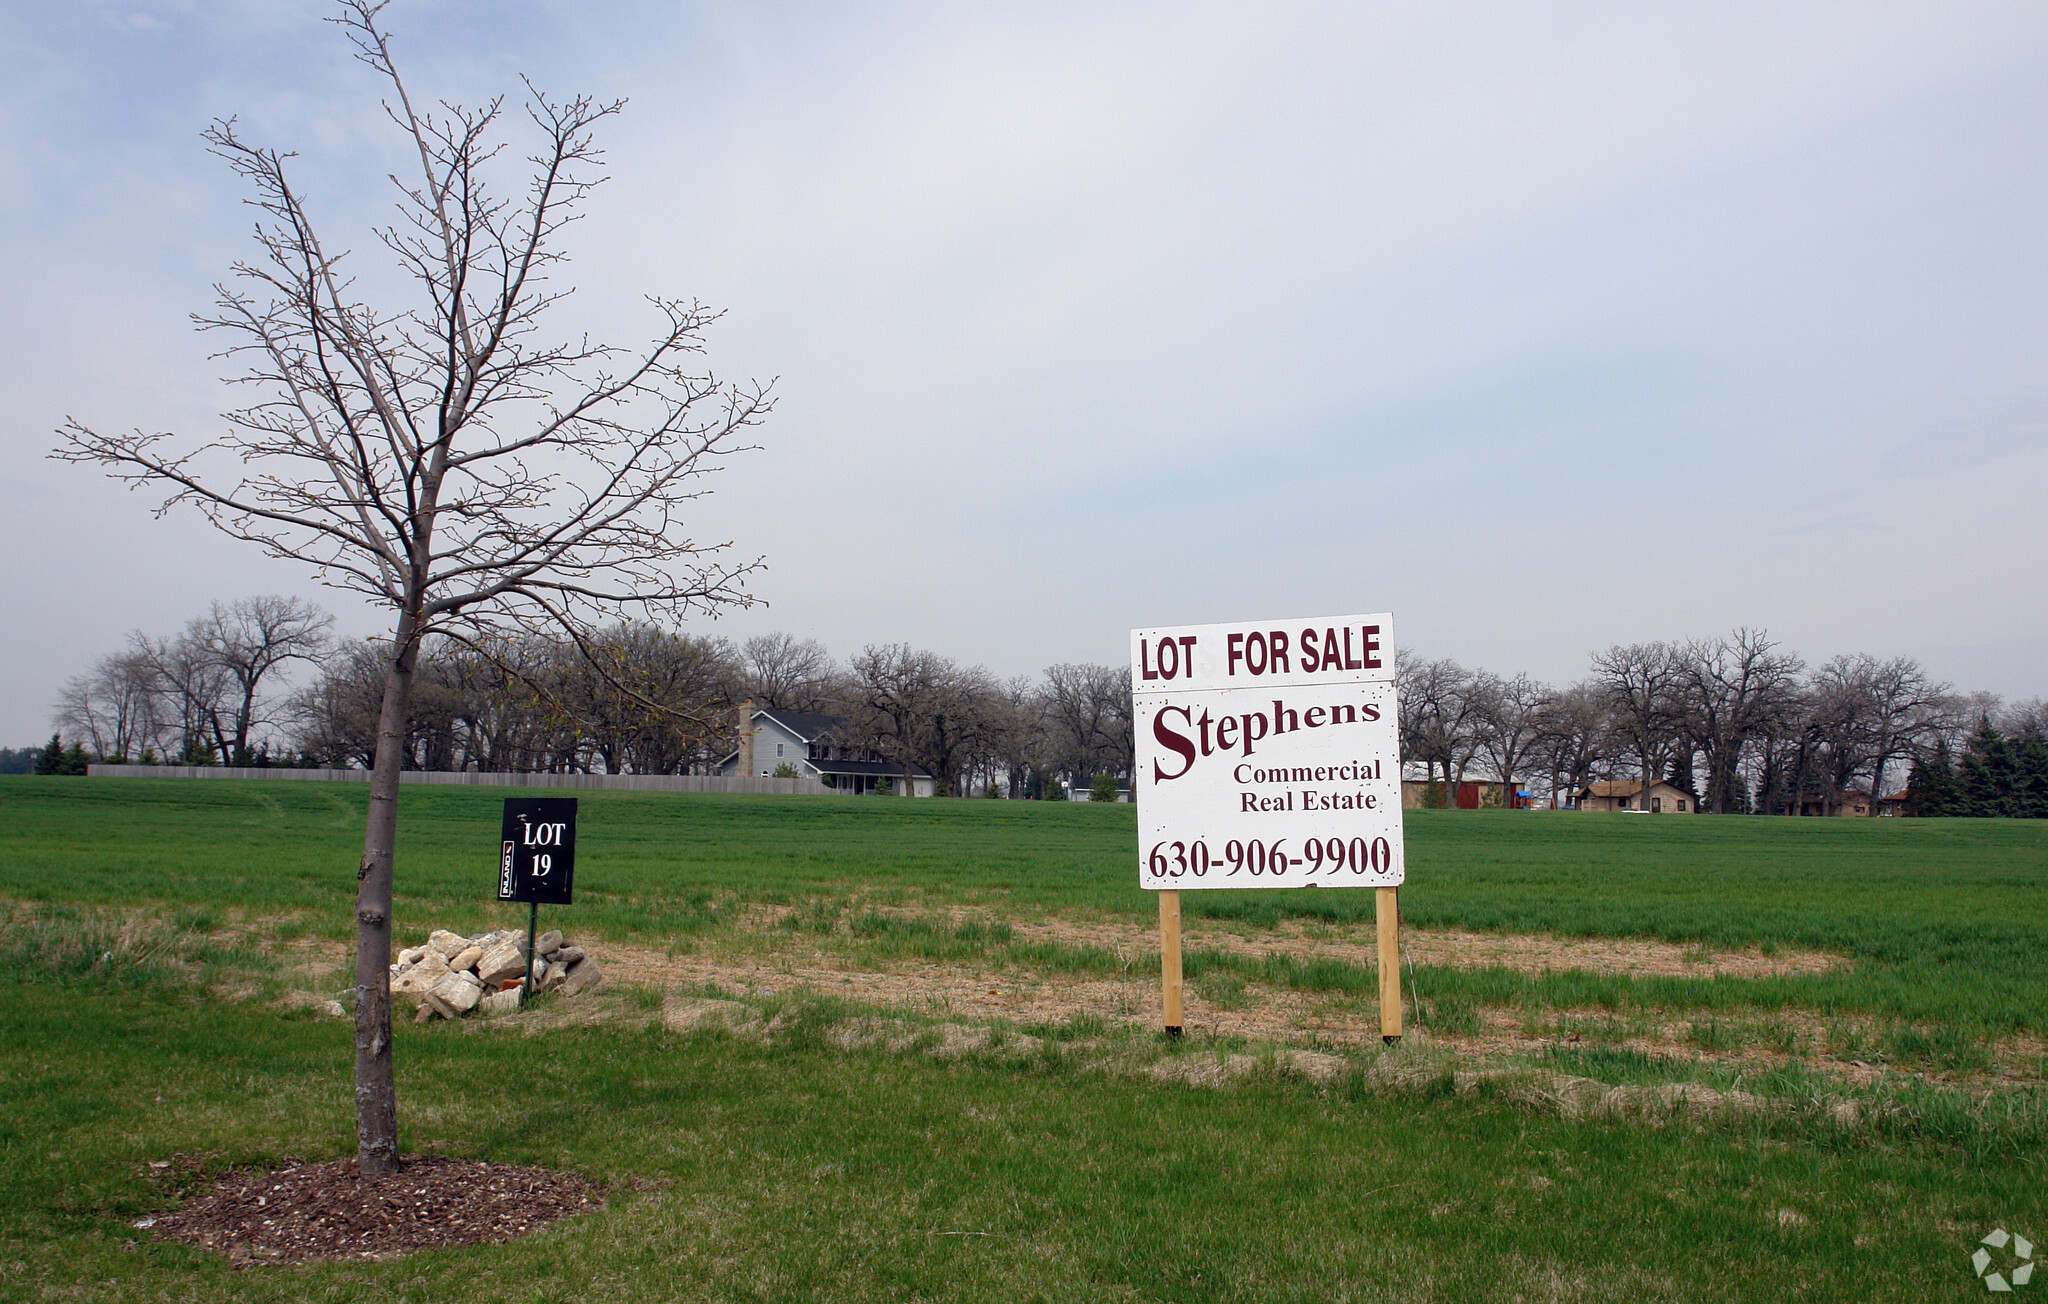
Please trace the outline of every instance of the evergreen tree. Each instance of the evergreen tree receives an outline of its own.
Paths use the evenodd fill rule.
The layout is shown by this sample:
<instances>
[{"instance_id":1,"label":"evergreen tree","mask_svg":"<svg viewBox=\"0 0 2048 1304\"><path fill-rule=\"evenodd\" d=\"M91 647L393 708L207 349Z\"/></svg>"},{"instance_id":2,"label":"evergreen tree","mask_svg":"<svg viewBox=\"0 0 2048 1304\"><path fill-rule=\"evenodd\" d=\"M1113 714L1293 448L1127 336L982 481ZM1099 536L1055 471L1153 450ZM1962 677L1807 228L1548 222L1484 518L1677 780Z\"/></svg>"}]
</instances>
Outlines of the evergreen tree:
<instances>
[{"instance_id":1,"label":"evergreen tree","mask_svg":"<svg viewBox=\"0 0 2048 1304\"><path fill-rule=\"evenodd\" d=\"M80 743L75 742L61 755L56 773L61 775L83 777L89 773L90 759Z\"/></svg>"},{"instance_id":2,"label":"evergreen tree","mask_svg":"<svg viewBox=\"0 0 2048 1304\"><path fill-rule=\"evenodd\" d=\"M1908 790L1904 813L1909 816L1932 817L1955 815L1961 812L1952 756L1945 740L1938 741L1932 754L1915 758L1908 782Z\"/></svg>"},{"instance_id":3,"label":"evergreen tree","mask_svg":"<svg viewBox=\"0 0 2048 1304\"><path fill-rule=\"evenodd\" d=\"M1981 718L1979 728L1971 738L1958 778L1962 809L1958 813L1981 817L2009 816L2016 813L2016 761L2012 747L1986 717Z\"/></svg>"},{"instance_id":4,"label":"evergreen tree","mask_svg":"<svg viewBox=\"0 0 2048 1304\"><path fill-rule=\"evenodd\" d=\"M60 773L63 762L63 749L59 734L53 733L52 737L38 755L33 772L37 775L55 775Z\"/></svg>"},{"instance_id":5,"label":"evergreen tree","mask_svg":"<svg viewBox=\"0 0 2048 1304\"><path fill-rule=\"evenodd\" d=\"M2016 814L2030 818L2048 818L2048 744L2038 739L2031 739L2017 745L2015 749L2016 771Z\"/></svg>"}]
</instances>

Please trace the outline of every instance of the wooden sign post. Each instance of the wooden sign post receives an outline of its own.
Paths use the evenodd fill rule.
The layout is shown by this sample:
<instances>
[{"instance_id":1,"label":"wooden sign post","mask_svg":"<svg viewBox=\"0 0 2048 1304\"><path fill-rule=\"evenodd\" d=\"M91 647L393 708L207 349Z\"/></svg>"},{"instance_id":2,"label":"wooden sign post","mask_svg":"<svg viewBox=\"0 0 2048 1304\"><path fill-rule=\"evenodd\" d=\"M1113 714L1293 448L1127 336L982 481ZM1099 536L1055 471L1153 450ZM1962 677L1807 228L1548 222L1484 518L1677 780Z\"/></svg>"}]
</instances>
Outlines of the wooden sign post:
<instances>
[{"instance_id":1,"label":"wooden sign post","mask_svg":"<svg viewBox=\"0 0 2048 1304\"><path fill-rule=\"evenodd\" d=\"M1392 619L1383 614L1132 630L1131 638L1135 747L1133 793L1138 805L1141 886L1159 892L1164 1027L1178 1037L1184 1027L1179 893L1181 889L1367 887L1375 888L1382 1036L1390 1042L1401 1035L1398 888L1405 878Z\"/></svg>"},{"instance_id":2,"label":"wooden sign post","mask_svg":"<svg viewBox=\"0 0 2048 1304\"><path fill-rule=\"evenodd\" d=\"M1170 1037L1179 1037L1183 1030L1183 983L1181 949L1180 906L1178 892L1170 889L1158 892L1160 916L1164 1028Z\"/></svg>"},{"instance_id":3,"label":"wooden sign post","mask_svg":"<svg viewBox=\"0 0 2048 1304\"><path fill-rule=\"evenodd\" d=\"M509 798L504 801L497 896L499 901L522 901L531 904L521 1005L531 999L538 904L572 904L577 807L576 798Z\"/></svg>"},{"instance_id":4,"label":"wooden sign post","mask_svg":"<svg viewBox=\"0 0 2048 1304\"><path fill-rule=\"evenodd\" d=\"M1399 913L1396 887L1384 886L1376 889L1377 962L1379 974L1379 998L1382 1041L1390 1044L1402 1035L1402 1019L1399 965Z\"/></svg>"}]
</instances>

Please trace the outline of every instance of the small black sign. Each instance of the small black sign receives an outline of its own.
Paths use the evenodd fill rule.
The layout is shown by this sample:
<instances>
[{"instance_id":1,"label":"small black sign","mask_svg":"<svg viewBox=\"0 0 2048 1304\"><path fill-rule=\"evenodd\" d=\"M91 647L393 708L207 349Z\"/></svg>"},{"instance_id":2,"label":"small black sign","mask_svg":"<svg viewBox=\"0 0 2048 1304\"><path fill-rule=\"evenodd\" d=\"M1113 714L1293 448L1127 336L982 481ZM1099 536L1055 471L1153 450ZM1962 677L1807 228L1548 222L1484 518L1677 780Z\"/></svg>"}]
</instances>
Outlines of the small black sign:
<instances>
[{"instance_id":1,"label":"small black sign","mask_svg":"<svg viewBox=\"0 0 2048 1304\"><path fill-rule=\"evenodd\" d=\"M576 798L515 798L505 799L497 900L565 905L572 903L572 893L577 804Z\"/></svg>"}]
</instances>

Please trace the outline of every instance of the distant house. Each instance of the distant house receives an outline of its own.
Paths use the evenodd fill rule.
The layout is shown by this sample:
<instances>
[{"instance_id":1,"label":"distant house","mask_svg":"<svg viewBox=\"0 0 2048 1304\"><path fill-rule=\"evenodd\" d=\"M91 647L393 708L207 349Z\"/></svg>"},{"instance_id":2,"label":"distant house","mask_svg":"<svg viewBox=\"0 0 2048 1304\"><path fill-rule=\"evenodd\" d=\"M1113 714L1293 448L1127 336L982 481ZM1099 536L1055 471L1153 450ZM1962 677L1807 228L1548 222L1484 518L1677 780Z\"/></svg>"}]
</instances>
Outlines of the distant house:
<instances>
[{"instance_id":1,"label":"distant house","mask_svg":"<svg viewBox=\"0 0 2048 1304\"><path fill-rule=\"evenodd\" d=\"M839 745L830 740L833 730L842 721L834 716L757 708L745 703L740 709L741 727L738 747L720 762L720 773L727 776L772 777L779 767L787 766L799 776L817 778L829 787L854 795L868 794L879 787L900 793L904 783L904 767L871 751ZM924 768L912 766L912 797L931 797L934 791L934 779Z\"/></svg>"},{"instance_id":2,"label":"distant house","mask_svg":"<svg viewBox=\"0 0 2048 1304\"><path fill-rule=\"evenodd\" d=\"M1878 817L1899 817L1906 813L1906 807L1910 799L1910 791L1902 791L1879 798L1876 803Z\"/></svg>"},{"instance_id":3,"label":"distant house","mask_svg":"<svg viewBox=\"0 0 2048 1304\"><path fill-rule=\"evenodd\" d=\"M1063 781L1067 801L1086 802L1092 800L1092 781L1077 781ZM1132 800L1130 785L1128 779L1118 778L1115 801L1127 803Z\"/></svg>"},{"instance_id":4,"label":"distant house","mask_svg":"<svg viewBox=\"0 0 2048 1304\"><path fill-rule=\"evenodd\" d=\"M1790 799L1780 802L1786 813L1812 817L1829 816L1859 818L1883 813L1898 814L1896 809L1886 812L1881 809L1883 803L1873 803L1867 790L1851 789L1844 791L1837 800L1822 792L1807 792L1799 795L1796 811L1792 810ZM1884 800L1903 800L1904 794L1899 794L1897 798Z\"/></svg>"},{"instance_id":5,"label":"distant house","mask_svg":"<svg viewBox=\"0 0 2048 1304\"><path fill-rule=\"evenodd\" d=\"M1575 808L1584 811L1631 811L1655 813L1697 813L1695 799L1687 792L1663 780L1650 784L1646 794L1640 780L1594 781L1575 793Z\"/></svg>"},{"instance_id":6,"label":"distant house","mask_svg":"<svg viewBox=\"0 0 2048 1304\"><path fill-rule=\"evenodd\" d=\"M1456 809L1527 809L1531 803L1527 795L1515 786L1491 780L1468 780L1456 783L1454 800L1449 805ZM1401 786L1403 809L1424 809L1429 807L1429 792L1432 780L1403 779Z\"/></svg>"}]
</instances>

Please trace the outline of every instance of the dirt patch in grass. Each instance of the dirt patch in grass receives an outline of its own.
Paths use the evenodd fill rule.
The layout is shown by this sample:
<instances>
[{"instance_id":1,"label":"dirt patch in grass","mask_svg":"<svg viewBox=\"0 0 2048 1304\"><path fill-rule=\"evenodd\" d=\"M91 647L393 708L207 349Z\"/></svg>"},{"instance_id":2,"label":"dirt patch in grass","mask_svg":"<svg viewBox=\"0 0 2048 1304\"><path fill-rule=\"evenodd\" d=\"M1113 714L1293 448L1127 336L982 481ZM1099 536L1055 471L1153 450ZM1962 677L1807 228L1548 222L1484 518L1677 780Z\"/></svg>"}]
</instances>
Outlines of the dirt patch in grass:
<instances>
[{"instance_id":1,"label":"dirt patch in grass","mask_svg":"<svg viewBox=\"0 0 2048 1304\"><path fill-rule=\"evenodd\" d=\"M1569 938L1522 934L1494 934L1452 929L1407 929L1402 933L1405 956L1413 964L1463 968L1501 967L1527 972L1577 970L1616 975L1756 978L1820 973L1847 962L1846 958L1819 951L1721 951L1648 939ZM1253 930L1196 922L1183 925L1183 949L1203 947L1249 955L1283 954L1300 959L1333 959L1375 969L1378 948L1370 927L1347 929L1285 920L1276 927ZM1098 946L1119 953L1140 954L1158 947L1157 927L1053 920L1042 924L1012 924L1019 940Z\"/></svg>"},{"instance_id":2,"label":"dirt patch in grass","mask_svg":"<svg viewBox=\"0 0 2048 1304\"><path fill-rule=\"evenodd\" d=\"M1020 1028L1054 1027L1092 1018L1112 1026L1156 1027L1161 1021L1156 930L1133 924L1052 920L1009 924L1015 942L1097 948L1123 960L1119 970L1041 968L1012 960L996 945L981 959L885 958L851 944L843 918L829 937L789 928L784 908L750 911L744 924L686 940L687 951L588 937L614 983L669 992L709 986L754 997L808 992L940 1020L1004 1021ZM1884 1053L1888 1023L1789 1009L1722 1015L1685 1012L1538 1010L1474 1009L1449 1030L1409 1019L1410 1040L1432 1040L1463 1055L1489 1060L1600 1046L1676 1060L1742 1066L1802 1062L1855 1082L1903 1071L1930 1081L1991 1086L2039 1085L2048 1066L2048 1048L2034 1038L1993 1038L1981 1046L1985 1063L1959 1069L1932 1062L1899 1062ZM1818 972L1845 960L1821 952L1706 952L1654 941L1481 934L1447 930L1410 930L1404 941L1417 965L1499 965L1532 972L1576 968L1605 973L1753 976ZM1295 990L1220 971L1195 978L1185 988L1184 1027L1213 1037L1301 1047L1362 1048L1379 1043L1378 1005L1371 995ZM1240 954L1339 959L1370 971L1377 955L1369 935L1321 925L1287 924L1273 929L1207 925L1187 930L1185 945ZM526 1032L607 1020L599 1004L576 1000L556 1003L519 1019ZM285 944L299 974L316 973L347 958L344 945L299 938ZM992 922L977 912L957 912L948 926Z\"/></svg>"},{"instance_id":3,"label":"dirt patch in grass","mask_svg":"<svg viewBox=\"0 0 2048 1304\"><path fill-rule=\"evenodd\" d=\"M581 1178L544 1169L437 1158L406 1159L397 1175L383 1178L362 1178L354 1160L292 1165L269 1173L233 1173L173 1213L142 1219L135 1224L158 1235L220 1251L238 1266L288 1265L332 1259L386 1259L420 1249L511 1240L565 1217L602 1206L601 1195Z\"/></svg>"}]
</instances>

